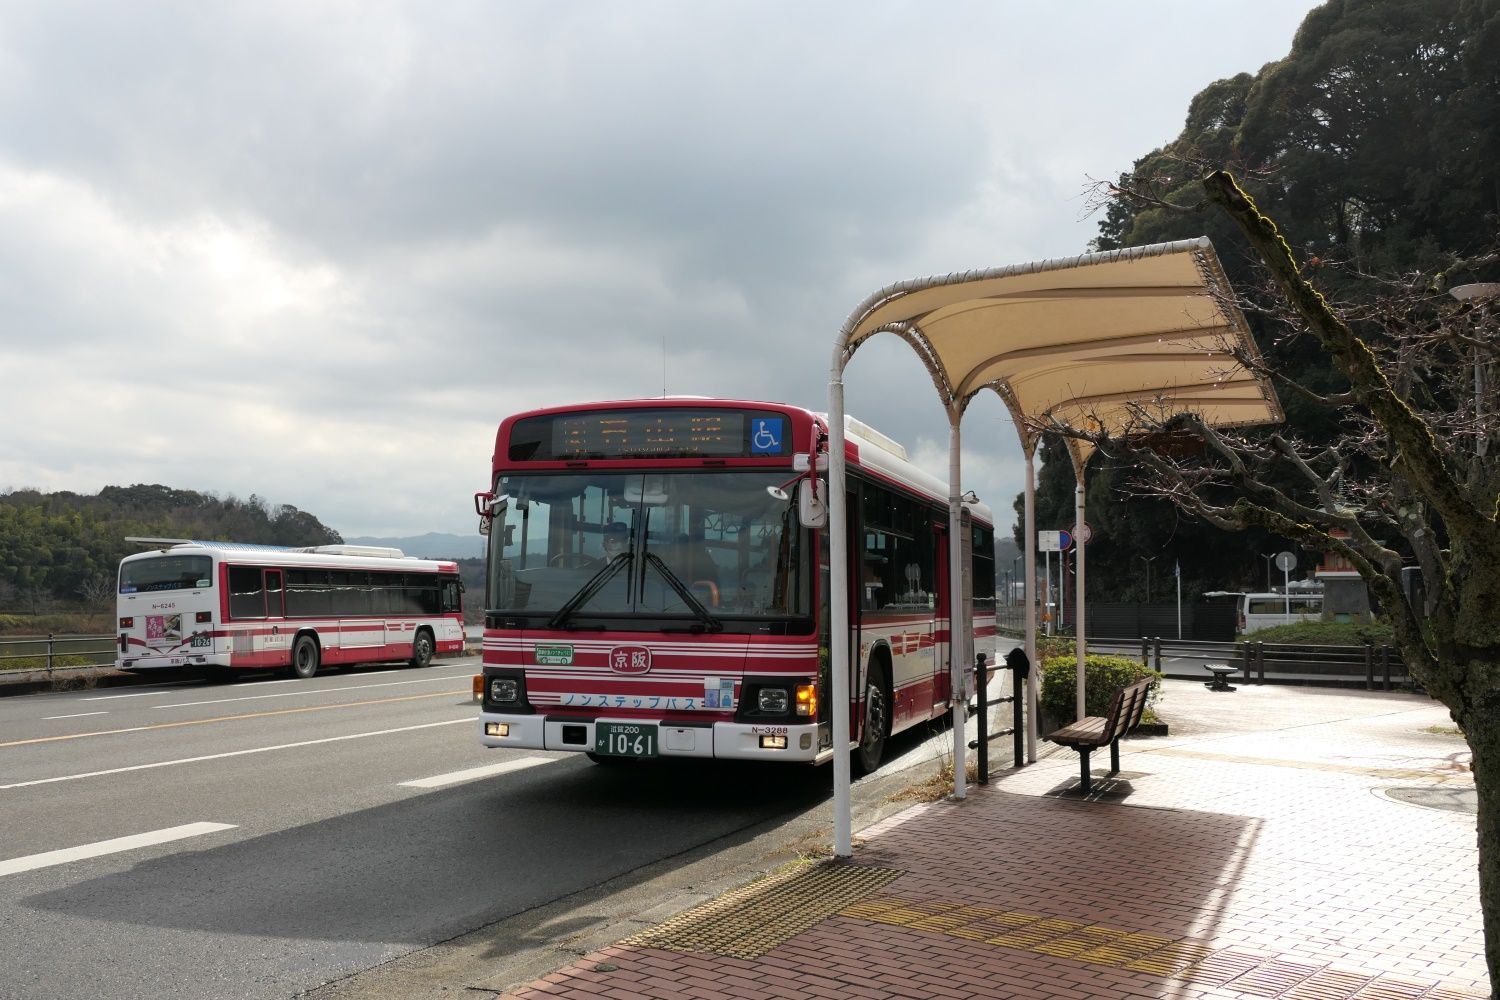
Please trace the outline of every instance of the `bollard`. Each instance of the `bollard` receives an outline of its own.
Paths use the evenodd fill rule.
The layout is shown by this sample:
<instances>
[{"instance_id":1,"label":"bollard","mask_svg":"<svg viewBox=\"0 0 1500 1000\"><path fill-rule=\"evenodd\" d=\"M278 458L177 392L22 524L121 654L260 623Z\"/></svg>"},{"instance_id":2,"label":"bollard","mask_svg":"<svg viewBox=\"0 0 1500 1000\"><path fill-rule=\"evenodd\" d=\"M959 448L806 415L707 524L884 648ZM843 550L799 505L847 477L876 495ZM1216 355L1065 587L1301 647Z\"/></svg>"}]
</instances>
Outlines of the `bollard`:
<instances>
[{"instance_id":1,"label":"bollard","mask_svg":"<svg viewBox=\"0 0 1500 1000\"><path fill-rule=\"evenodd\" d=\"M987 685L986 653L976 653L975 672L975 684L977 692L977 717L978 785L988 785L988 776L989 738L987 732L987 720L989 712Z\"/></svg>"},{"instance_id":2,"label":"bollard","mask_svg":"<svg viewBox=\"0 0 1500 1000\"><path fill-rule=\"evenodd\" d=\"M1158 636L1154 638L1154 668L1159 674L1162 670L1162 649L1161 638Z\"/></svg>"},{"instance_id":3,"label":"bollard","mask_svg":"<svg viewBox=\"0 0 1500 1000\"><path fill-rule=\"evenodd\" d=\"M1364 646L1364 659L1366 679L1366 690L1374 690L1373 660L1373 643L1367 639Z\"/></svg>"},{"instance_id":4,"label":"bollard","mask_svg":"<svg viewBox=\"0 0 1500 1000\"><path fill-rule=\"evenodd\" d=\"M1389 657L1389 646L1382 644L1380 651L1380 656L1383 679L1383 684L1384 690L1388 691L1392 690Z\"/></svg>"},{"instance_id":5,"label":"bollard","mask_svg":"<svg viewBox=\"0 0 1500 1000\"><path fill-rule=\"evenodd\" d=\"M1264 642L1257 641L1257 684L1265 684L1265 655Z\"/></svg>"},{"instance_id":6,"label":"bollard","mask_svg":"<svg viewBox=\"0 0 1500 1000\"><path fill-rule=\"evenodd\" d=\"M53 670L54 635L50 632L47 637L46 660L46 669L50 677Z\"/></svg>"}]
</instances>

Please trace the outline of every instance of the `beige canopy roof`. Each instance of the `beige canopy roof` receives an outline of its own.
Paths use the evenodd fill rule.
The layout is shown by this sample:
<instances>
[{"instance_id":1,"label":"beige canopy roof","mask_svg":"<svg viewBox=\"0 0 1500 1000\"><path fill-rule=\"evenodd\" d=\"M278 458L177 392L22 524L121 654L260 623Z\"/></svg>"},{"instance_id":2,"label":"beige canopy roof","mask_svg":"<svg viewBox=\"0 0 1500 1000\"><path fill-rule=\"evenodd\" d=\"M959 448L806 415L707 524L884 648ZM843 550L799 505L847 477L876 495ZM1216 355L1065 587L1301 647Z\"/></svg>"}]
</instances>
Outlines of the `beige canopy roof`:
<instances>
[{"instance_id":1,"label":"beige canopy roof","mask_svg":"<svg viewBox=\"0 0 1500 1000\"><path fill-rule=\"evenodd\" d=\"M871 295L844 323L842 363L869 337L892 331L912 345L928 368L944 404L959 413L983 387L996 390L1010 409L1028 454L1048 424L1104 430L1113 436L1146 431L1173 414L1192 411L1214 426L1241 426L1279 422L1283 415L1271 386L1236 360L1259 356L1209 240L1203 238L900 282ZM1092 450L1087 441L1069 441L1079 469Z\"/></svg>"}]
</instances>

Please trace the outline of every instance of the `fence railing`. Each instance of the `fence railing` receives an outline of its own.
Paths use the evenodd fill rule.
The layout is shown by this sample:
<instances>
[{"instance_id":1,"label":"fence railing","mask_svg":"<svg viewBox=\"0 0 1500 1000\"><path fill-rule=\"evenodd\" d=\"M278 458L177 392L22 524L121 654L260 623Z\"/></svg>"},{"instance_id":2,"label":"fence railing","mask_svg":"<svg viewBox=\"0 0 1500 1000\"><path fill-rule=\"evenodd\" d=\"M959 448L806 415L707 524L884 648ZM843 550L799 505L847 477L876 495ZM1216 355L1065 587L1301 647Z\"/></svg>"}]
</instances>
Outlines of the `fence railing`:
<instances>
[{"instance_id":1,"label":"fence railing","mask_svg":"<svg viewBox=\"0 0 1500 1000\"><path fill-rule=\"evenodd\" d=\"M0 671L24 669L43 669L49 671L65 666L105 665L115 663L116 637L111 635L48 635L35 636L14 636L0 637Z\"/></svg>"},{"instance_id":2,"label":"fence railing","mask_svg":"<svg viewBox=\"0 0 1500 1000\"><path fill-rule=\"evenodd\" d=\"M1163 669L1167 657L1200 658L1230 664L1240 671L1245 683L1265 683L1268 672L1274 680L1293 680L1306 683L1350 683L1363 679L1366 689L1373 690L1378 685L1386 691L1398 686L1411 686L1413 682L1399 653L1393 646L1368 643L1359 646L1267 643L1251 640L1230 642L1182 641L1153 638L1140 640L1142 664L1171 676L1201 677L1201 666L1183 670Z\"/></svg>"}]
</instances>

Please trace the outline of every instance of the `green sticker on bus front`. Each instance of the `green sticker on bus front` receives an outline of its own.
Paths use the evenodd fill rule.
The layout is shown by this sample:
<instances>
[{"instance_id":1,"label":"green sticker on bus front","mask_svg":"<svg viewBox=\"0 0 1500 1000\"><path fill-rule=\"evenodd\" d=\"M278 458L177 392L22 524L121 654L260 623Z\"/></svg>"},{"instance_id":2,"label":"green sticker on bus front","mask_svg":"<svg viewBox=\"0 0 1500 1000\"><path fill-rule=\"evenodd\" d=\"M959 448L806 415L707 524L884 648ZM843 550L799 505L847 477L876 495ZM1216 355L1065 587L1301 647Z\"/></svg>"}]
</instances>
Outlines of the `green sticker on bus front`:
<instances>
[{"instance_id":1,"label":"green sticker on bus front","mask_svg":"<svg viewBox=\"0 0 1500 1000\"><path fill-rule=\"evenodd\" d=\"M574 648L570 645L554 645L548 646L538 645L535 649L535 662L539 665L572 665L574 661Z\"/></svg>"}]
</instances>

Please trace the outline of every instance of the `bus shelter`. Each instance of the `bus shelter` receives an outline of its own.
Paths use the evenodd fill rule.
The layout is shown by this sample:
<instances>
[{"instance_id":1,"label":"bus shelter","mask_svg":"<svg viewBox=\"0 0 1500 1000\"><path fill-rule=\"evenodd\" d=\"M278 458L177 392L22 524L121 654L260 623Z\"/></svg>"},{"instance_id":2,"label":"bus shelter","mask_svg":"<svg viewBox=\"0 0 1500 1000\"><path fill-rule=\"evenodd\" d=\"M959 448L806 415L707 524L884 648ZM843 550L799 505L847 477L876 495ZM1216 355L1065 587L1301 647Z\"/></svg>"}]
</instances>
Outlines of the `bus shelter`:
<instances>
[{"instance_id":1,"label":"bus shelter","mask_svg":"<svg viewBox=\"0 0 1500 1000\"><path fill-rule=\"evenodd\" d=\"M962 594L960 426L965 408L984 389L997 393L1012 416L1025 457L1026 653L1036 661L1034 458L1042 435L1049 427L1115 437L1145 432L1178 414L1193 411L1211 426L1230 427L1279 422L1283 413L1268 381L1251 370L1259 355L1209 239L1201 238L898 282L869 295L846 320L834 344L829 390L829 506L831 546L831 662L849 665L844 369L860 345L880 333L891 333L908 342L922 362L949 417L950 593ZM954 693L954 797L966 794L963 678L972 625L956 610L950 623L951 676ZM835 855L851 856L850 759L846 740L834 740ZM1076 557L1077 709L1084 715L1085 557L1081 546ZM1085 439L1066 437L1075 473L1075 528L1083 523L1085 467L1094 447ZM833 673L833 732L849 732L849 670L834 669ZM1026 684L1029 758L1035 761L1038 670L1033 669Z\"/></svg>"}]
</instances>

